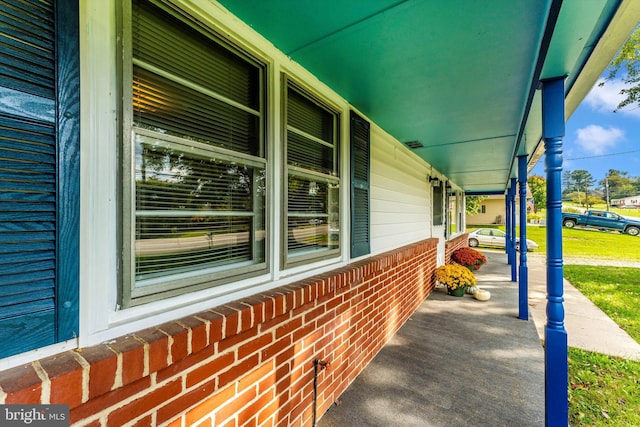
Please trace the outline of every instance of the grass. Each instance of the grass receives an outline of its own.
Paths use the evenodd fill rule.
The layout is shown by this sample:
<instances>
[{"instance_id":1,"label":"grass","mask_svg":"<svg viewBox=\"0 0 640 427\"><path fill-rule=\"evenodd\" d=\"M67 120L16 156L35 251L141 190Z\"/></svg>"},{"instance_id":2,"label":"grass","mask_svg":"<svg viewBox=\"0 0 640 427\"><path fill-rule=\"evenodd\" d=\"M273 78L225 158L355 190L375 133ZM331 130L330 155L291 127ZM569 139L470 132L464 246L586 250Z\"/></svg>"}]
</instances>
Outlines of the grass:
<instances>
[{"instance_id":1,"label":"grass","mask_svg":"<svg viewBox=\"0 0 640 427\"><path fill-rule=\"evenodd\" d=\"M640 209L621 209L611 207L609 211L617 213L623 216L634 217L640 217ZM597 205L590 206L589 209L600 210L607 210L606 204L595 204ZM563 203L563 206L572 207L578 207L583 209L586 207L580 205L567 203Z\"/></svg>"},{"instance_id":2,"label":"grass","mask_svg":"<svg viewBox=\"0 0 640 427\"><path fill-rule=\"evenodd\" d=\"M616 260L622 258L629 261L640 262L640 237L612 232L605 232L589 229L572 229L562 228L563 253L566 258L578 257ZM527 238L536 242L540 246L534 253L546 253L546 226L527 226ZM487 228L498 228L504 230L506 226L475 226L469 225L467 231L482 227ZM519 226L515 234L519 237Z\"/></svg>"},{"instance_id":3,"label":"grass","mask_svg":"<svg viewBox=\"0 0 640 427\"><path fill-rule=\"evenodd\" d=\"M617 213L623 216L635 218L640 218L640 209L623 209L612 207L608 210ZM564 208L572 208L585 209L585 207L576 204L566 203L566 202L562 204ZM590 206L590 209L599 210L603 211L607 210L606 205L602 204L597 204L599 205ZM546 209L543 209L535 213L542 218L546 218Z\"/></svg>"},{"instance_id":4,"label":"grass","mask_svg":"<svg viewBox=\"0 0 640 427\"><path fill-rule=\"evenodd\" d=\"M640 275L638 269L625 267L607 267L575 265L565 265L564 270L564 276L584 295L603 311L633 338L640 343Z\"/></svg>"},{"instance_id":5,"label":"grass","mask_svg":"<svg viewBox=\"0 0 640 427\"><path fill-rule=\"evenodd\" d=\"M640 363L624 359L571 348L569 352L569 404L570 426L625 426L640 425L640 395L637 391L640 387ZM640 343L640 283L638 279L638 269L622 267L608 267L573 265L565 265L563 274L578 290L592 301L633 338Z\"/></svg>"},{"instance_id":6,"label":"grass","mask_svg":"<svg viewBox=\"0 0 640 427\"><path fill-rule=\"evenodd\" d=\"M620 209L612 208L611 211L619 214L620 215L630 217L636 217L636 218L640 217L640 209Z\"/></svg>"},{"instance_id":7,"label":"grass","mask_svg":"<svg viewBox=\"0 0 640 427\"><path fill-rule=\"evenodd\" d=\"M563 250L566 255L608 259L618 259L623 258L630 261L640 261L640 237L612 232L603 232L595 230L571 229L564 228L563 231Z\"/></svg>"},{"instance_id":8,"label":"grass","mask_svg":"<svg viewBox=\"0 0 640 427\"><path fill-rule=\"evenodd\" d=\"M574 426L640 426L640 396L638 392L640 385L640 363L620 358L611 357L596 353L570 348L569 353L569 425Z\"/></svg>"},{"instance_id":9,"label":"grass","mask_svg":"<svg viewBox=\"0 0 640 427\"><path fill-rule=\"evenodd\" d=\"M609 211L617 213L624 216L633 217L640 217L640 209L622 209L613 207L609 207ZM563 202L563 207L572 208L586 209L586 207L575 203L569 202ZM595 204L590 206L589 209L600 210L604 211L607 210L606 204L602 203L603 204ZM544 216L546 210L542 209L539 213Z\"/></svg>"}]
</instances>

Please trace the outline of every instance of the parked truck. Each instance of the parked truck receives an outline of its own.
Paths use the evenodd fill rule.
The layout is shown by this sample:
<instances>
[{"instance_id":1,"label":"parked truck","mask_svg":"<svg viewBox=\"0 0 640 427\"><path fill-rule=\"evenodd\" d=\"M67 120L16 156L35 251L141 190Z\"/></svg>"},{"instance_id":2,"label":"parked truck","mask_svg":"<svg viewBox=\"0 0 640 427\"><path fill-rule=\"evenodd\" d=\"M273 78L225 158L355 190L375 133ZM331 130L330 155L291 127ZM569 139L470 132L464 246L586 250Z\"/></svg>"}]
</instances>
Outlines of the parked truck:
<instances>
[{"instance_id":1,"label":"parked truck","mask_svg":"<svg viewBox=\"0 0 640 427\"><path fill-rule=\"evenodd\" d=\"M616 230L634 236L640 235L640 221L626 218L613 212L593 210L589 210L583 214L564 212L562 214L562 222L564 227L571 228L578 226L581 227L587 227L596 228L602 230Z\"/></svg>"}]
</instances>

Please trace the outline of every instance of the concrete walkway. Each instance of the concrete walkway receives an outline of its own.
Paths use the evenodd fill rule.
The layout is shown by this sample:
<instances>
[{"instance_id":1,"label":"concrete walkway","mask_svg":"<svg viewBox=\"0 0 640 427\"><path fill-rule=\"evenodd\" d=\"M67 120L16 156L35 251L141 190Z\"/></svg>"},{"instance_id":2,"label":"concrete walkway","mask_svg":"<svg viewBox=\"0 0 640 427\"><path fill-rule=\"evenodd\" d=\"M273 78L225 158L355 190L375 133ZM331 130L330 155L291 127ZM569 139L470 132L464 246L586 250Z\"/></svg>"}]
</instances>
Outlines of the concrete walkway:
<instances>
[{"instance_id":1,"label":"concrete walkway","mask_svg":"<svg viewBox=\"0 0 640 427\"><path fill-rule=\"evenodd\" d=\"M323 415L317 426L322 427L399 426L544 426L544 353L533 322L518 320L518 285L511 281L505 253L487 253L490 262L477 272L479 287L491 291L492 297L488 302L477 301L470 294L458 299L447 295L445 289L436 289L341 397L339 402Z\"/></svg>"},{"instance_id":2,"label":"concrete walkway","mask_svg":"<svg viewBox=\"0 0 640 427\"><path fill-rule=\"evenodd\" d=\"M632 338L612 320L583 295L568 281L564 279L564 290L565 326L568 336L568 346L577 348L640 361L640 344ZM544 258L536 256L529 256L527 262L529 269L529 307L540 338L544 341L544 326L546 322L546 267Z\"/></svg>"},{"instance_id":3,"label":"concrete walkway","mask_svg":"<svg viewBox=\"0 0 640 427\"><path fill-rule=\"evenodd\" d=\"M370 426L544 426L544 352L542 345L546 320L546 270L544 257L528 256L530 321L518 320L518 283L510 281L510 269L503 251L483 251L490 262L477 272L478 285L492 293L490 301L480 302L469 295L459 298L448 296L444 289L436 289L334 405L319 421L319 427ZM632 359L640 360L640 345L565 280L565 321L569 346Z\"/></svg>"}]
</instances>

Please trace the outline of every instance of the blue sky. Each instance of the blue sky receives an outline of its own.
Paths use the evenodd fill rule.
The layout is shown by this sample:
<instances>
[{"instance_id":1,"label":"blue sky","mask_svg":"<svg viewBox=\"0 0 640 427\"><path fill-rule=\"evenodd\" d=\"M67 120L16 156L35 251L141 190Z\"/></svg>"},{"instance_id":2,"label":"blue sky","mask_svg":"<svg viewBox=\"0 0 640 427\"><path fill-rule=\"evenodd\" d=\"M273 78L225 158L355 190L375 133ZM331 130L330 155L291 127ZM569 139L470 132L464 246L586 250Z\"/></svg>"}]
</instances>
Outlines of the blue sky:
<instances>
[{"instance_id":1,"label":"blue sky","mask_svg":"<svg viewBox=\"0 0 640 427\"><path fill-rule=\"evenodd\" d=\"M603 180L608 169L616 169L628 172L630 176L640 176L640 106L629 107L614 113L613 111L623 97L619 93L624 86L623 81L610 81L600 88L597 83L585 98L566 124L566 131L563 143L563 170L572 170L583 169L589 171L597 181ZM530 173L544 176L544 155Z\"/></svg>"}]
</instances>

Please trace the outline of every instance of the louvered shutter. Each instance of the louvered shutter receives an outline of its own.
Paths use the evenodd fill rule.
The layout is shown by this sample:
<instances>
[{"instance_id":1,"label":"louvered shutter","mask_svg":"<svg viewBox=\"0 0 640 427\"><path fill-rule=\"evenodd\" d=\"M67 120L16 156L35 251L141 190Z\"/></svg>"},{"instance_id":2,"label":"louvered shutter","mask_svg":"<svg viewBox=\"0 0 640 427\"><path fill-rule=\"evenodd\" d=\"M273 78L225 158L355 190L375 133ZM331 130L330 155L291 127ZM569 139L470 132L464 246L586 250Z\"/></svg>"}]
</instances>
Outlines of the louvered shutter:
<instances>
[{"instance_id":1,"label":"louvered shutter","mask_svg":"<svg viewBox=\"0 0 640 427\"><path fill-rule=\"evenodd\" d=\"M4 1L0 2L0 341L0 358L72 338L77 332L77 199L77 169L78 125L77 1ZM57 38L55 21L59 21Z\"/></svg>"},{"instance_id":2,"label":"louvered shutter","mask_svg":"<svg viewBox=\"0 0 640 427\"><path fill-rule=\"evenodd\" d=\"M351 116L351 257L357 257L370 253L370 130L370 124L352 111Z\"/></svg>"}]
</instances>

